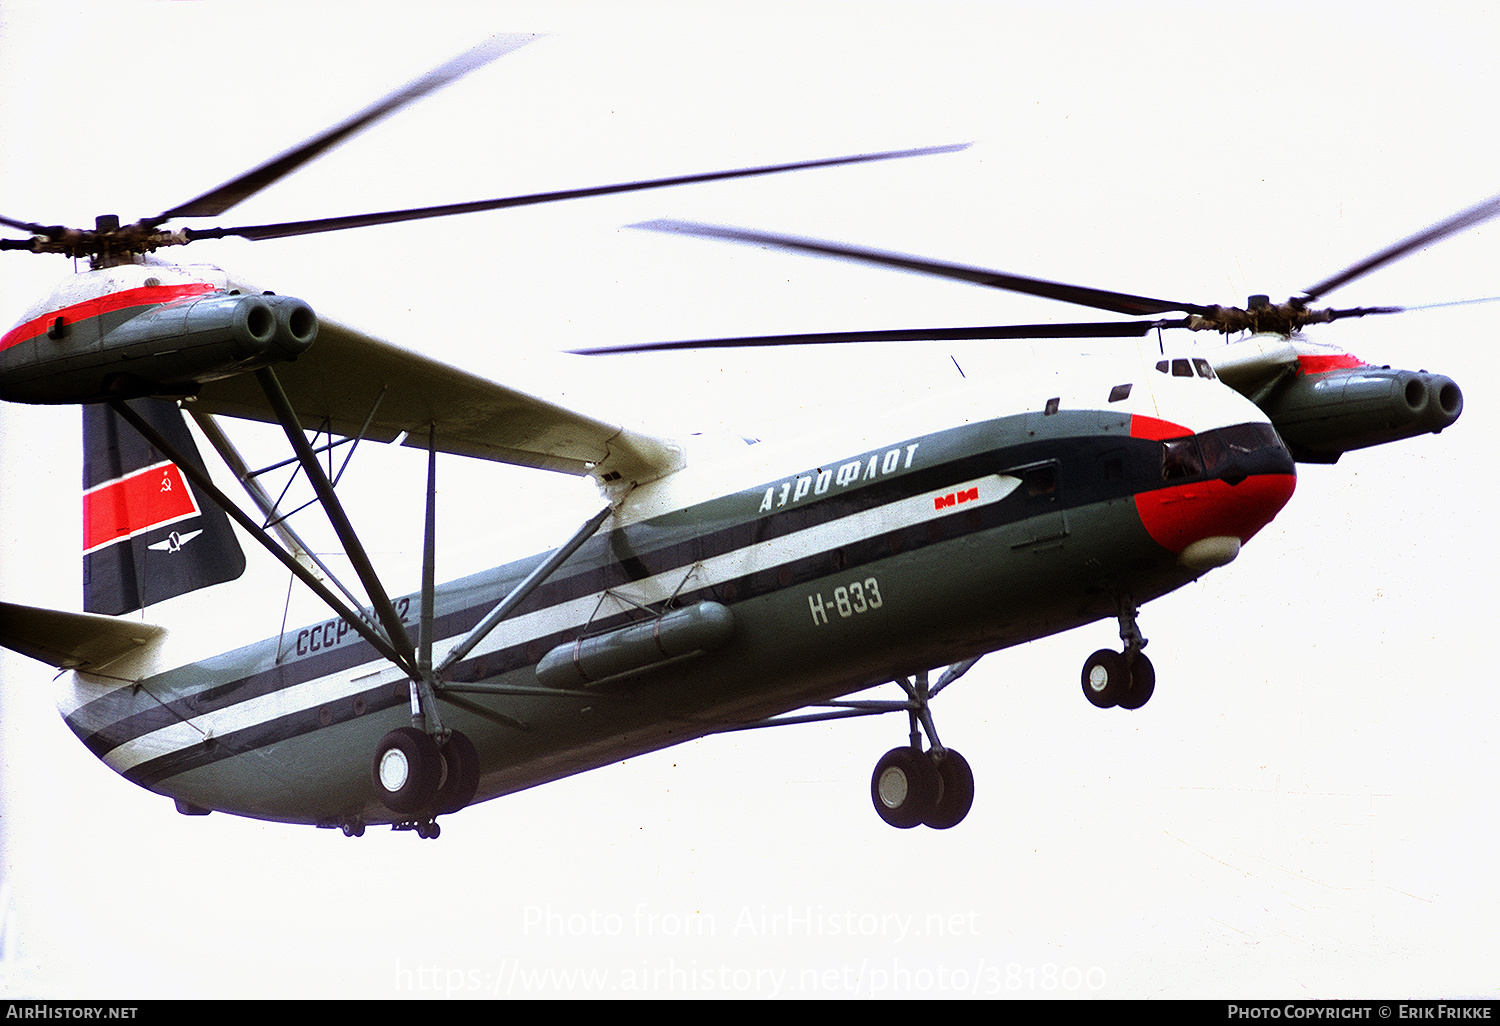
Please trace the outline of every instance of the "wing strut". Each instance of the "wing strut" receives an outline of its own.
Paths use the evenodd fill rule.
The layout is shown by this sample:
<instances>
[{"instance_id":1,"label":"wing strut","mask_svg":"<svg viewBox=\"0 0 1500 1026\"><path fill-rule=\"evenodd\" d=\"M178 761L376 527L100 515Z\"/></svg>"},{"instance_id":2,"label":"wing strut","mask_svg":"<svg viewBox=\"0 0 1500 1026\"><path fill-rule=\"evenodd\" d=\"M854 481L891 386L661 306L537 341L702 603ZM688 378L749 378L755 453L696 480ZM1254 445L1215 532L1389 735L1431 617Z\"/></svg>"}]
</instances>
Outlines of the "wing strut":
<instances>
[{"instance_id":1,"label":"wing strut","mask_svg":"<svg viewBox=\"0 0 1500 1026\"><path fill-rule=\"evenodd\" d=\"M432 654L435 603L436 513L436 423L431 421L428 426L428 458L418 638L416 653L417 674L411 681L412 725L435 737L444 734L434 692L434 677L432 671Z\"/></svg>"},{"instance_id":2,"label":"wing strut","mask_svg":"<svg viewBox=\"0 0 1500 1026\"><path fill-rule=\"evenodd\" d=\"M305 566L290 553L273 542L269 535L215 485L207 473L201 470L124 401L114 399L109 406L161 452L168 456L191 482L283 564L383 656L399 667L407 670L408 664L390 643L352 609L346 606Z\"/></svg>"},{"instance_id":3,"label":"wing strut","mask_svg":"<svg viewBox=\"0 0 1500 1026\"><path fill-rule=\"evenodd\" d=\"M213 415L190 410L193 420L243 486L251 499L267 518L264 528L275 531L299 563L315 565L357 610L360 601L338 578L317 554L310 549L290 525L288 515L279 514L278 506L257 480L257 472L251 470L238 450L224 432Z\"/></svg>"},{"instance_id":4,"label":"wing strut","mask_svg":"<svg viewBox=\"0 0 1500 1026\"><path fill-rule=\"evenodd\" d=\"M463 658L588 539L592 536L613 510L612 506L606 505L579 529L575 535L532 572L519 584L461 641L451 650L433 675L440 676Z\"/></svg>"},{"instance_id":5,"label":"wing strut","mask_svg":"<svg viewBox=\"0 0 1500 1026\"><path fill-rule=\"evenodd\" d=\"M417 681L422 676L416 664L416 651L403 623L381 582L341 504L328 477L318 463L316 454L308 443L301 426L272 368L265 367L255 371L256 378L283 427L288 439L319 499L331 524L362 583L376 613L399 657L393 661Z\"/></svg>"}]
</instances>

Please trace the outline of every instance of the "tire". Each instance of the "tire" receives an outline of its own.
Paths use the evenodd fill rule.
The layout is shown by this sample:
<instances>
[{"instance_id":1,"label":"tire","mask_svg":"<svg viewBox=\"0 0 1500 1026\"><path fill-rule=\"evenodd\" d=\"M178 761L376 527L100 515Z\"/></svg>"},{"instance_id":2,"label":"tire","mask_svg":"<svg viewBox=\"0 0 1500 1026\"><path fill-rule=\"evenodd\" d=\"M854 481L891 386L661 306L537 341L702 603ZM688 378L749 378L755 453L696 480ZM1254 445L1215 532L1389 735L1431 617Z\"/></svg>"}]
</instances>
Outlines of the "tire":
<instances>
[{"instance_id":1,"label":"tire","mask_svg":"<svg viewBox=\"0 0 1500 1026\"><path fill-rule=\"evenodd\" d=\"M871 779L871 798L878 815L888 824L899 829L909 829L918 825L935 810L940 783L937 768L927 756L908 747L892 749L878 761Z\"/></svg>"},{"instance_id":2,"label":"tire","mask_svg":"<svg viewBox=\"0 0 1500 1026\"><path fill-rule=\"evenodd\" d=\"M1083 693L1093 705L1099 708L1109 708L1118 705L1129 689L1130 672L1123 654L1112 650L1099 650L1092 654L1084 664L1081 678Z\"/></svg>"},{"instance_id":3,"label":"tire","mask_svg":"<svg viewBox=\"0 0 1500 1026\"><path fill-rule=\"evenodd\" d=\"M434 800L442 774L442 757L433 738L414 727L403 727L389 732L377 747L372 764L372 787L384 805L394 812L405 814L415 813L427 807Z\"/></svg>"},{"instance_id":4,"label":"tire","mask_svg":"<svg viewBox=\"0 0 1500 1026\"><path fill-rule=\"evenodd\" d=\"M432 802L434 815L443 815L456 812L468 805L474 799L479 779L479 759L475 748L465 734L454 730L440 751L444 772L442 781Z\"/></svg>"},{"instance_id":5,"label":"tire","mask_svg":"<svg viewBox=\"0 0 1500 1026\"><path fill-rule=\"evenodd\" d=\"M970 810L974 796L974 777L967 761L957 752L949 748L941 760L932 760L932 753L926 754L933 762L941 784L938 797L931 812L923 821L930 828L942 830L955 826L965 818Z\"/></svg>"},{"instance_id":6,"label":"tire","mask_svg":"<svg viewBox=\"0 0 1500 1026\"><path fill-rule=\"evenodd\" d=\"M1129 664L1130 680L1129 691L1117 702L1120 708L1131 710L1139 709L1147 703L1154 692L1156 677L1153 664L1144 654L1138 653Z\"/></svg>"}]
</instances>

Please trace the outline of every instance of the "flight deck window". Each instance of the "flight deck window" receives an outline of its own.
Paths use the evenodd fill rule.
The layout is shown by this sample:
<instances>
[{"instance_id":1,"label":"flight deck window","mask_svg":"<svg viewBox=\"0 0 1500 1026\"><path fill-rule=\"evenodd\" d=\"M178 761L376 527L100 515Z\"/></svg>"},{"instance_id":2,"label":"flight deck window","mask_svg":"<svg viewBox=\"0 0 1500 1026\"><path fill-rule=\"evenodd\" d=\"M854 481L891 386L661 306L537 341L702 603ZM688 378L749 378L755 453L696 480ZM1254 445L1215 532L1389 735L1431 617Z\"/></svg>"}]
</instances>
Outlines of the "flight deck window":
<instances>
[{"instance_id":1,"label":"flight deck window","mask_svg":"<svg viewBox=\"0 0 1500 1026\"><path fill-rule=\"evenodd\" d=\"M1277 449L1284 448L1272 425L1261 423L1248 423L1213 430L1197 436L1203 473L1216 474L1234 458L1268 448ZM1164 445L1179 445L1193 440L1189 439L1178 439ZM1170 458L1164 456L1164 475Z\"/></svg>"},{"instance_id":2,"label":"flight deck window","mask_svg":"<svg viewBox=\"0 0 1500 1026\"><path fill-rule=\"evenodd\" d=\"M1231 457L1233 451L1221 432L1215 431L1203 435L1199 439L1204 468L1208 473L1213 473L1226 464Z\"/></svg>"},{"instance_id":3,"label":"flight deck window","mask_svg":"<svg viewBox=\"0 0 1500 1026\"><path fill-rule=\"evenodd\" d=\"M1219 429L1215 432L1233 452L1249 453L1262 448L1281 448L1282 444L1273 427L1266 423L1248 423Z\"/></svg>"},{"instance_id":4,"label":"flight deck window","mask_svg":"<svg viewBox=\"0 0 1500 1026\"><path fill-rule=\"evenodd\" d=\"M1155 367L1157 371L1177 377L1193 377L1195 372L1198 377L1213 380L1217 378L1212 366L1203 358L1180 359L1162 360L1156 363Z\"/></svg>"},{"instance_id":5,"label":"flight deck window","mask_svg":"<svg viewBox=\"0 0 1500 1026\"><path fill-rule=\"evenodd\" d=\"M1162 473L1164 480L1174 480L1200 476L1203 472L1203 465L1196 439L1189 437L1163 441Z\"/></svg>"}]
</instances>

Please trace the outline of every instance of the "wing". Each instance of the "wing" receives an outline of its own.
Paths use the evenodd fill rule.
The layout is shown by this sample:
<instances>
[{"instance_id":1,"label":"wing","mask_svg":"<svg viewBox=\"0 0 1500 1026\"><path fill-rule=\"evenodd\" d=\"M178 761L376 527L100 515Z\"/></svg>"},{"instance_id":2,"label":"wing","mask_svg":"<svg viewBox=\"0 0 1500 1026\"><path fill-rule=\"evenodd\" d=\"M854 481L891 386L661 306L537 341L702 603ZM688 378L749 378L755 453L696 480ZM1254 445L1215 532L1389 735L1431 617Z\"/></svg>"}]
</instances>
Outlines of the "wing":
<instances>
[{"instance_id":1,"label":"wing","mask_svg":"<svg viewBox=\"0 0 1500 1026\"><path fill-rule=\"evenodd\" d=\"M429 424L436 424L437 449L448 453L582 476L589 473L606 480L646 481L680 467L682 451L674 443L584 415L387 343L349 327L323 320L313 346L293 362L277 365L275 371L303 427L386 442L408 435L403 444L426 448ZM192 406L195 411L266 422L277 421L271 406L251 374L206 383Z\"/></svg>"}]
</instances>

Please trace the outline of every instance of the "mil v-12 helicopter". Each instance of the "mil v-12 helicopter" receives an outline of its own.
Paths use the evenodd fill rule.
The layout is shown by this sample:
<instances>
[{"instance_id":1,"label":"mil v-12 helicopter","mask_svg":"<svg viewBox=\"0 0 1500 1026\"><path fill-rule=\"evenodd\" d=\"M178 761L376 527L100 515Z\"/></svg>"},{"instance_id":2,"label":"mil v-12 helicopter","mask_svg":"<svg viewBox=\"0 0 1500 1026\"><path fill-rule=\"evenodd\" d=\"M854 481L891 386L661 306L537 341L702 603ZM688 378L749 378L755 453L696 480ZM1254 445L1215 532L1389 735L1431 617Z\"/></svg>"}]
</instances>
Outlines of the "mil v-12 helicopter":
<instances>
[{"instance_id":1,"label":"mil v-12 helicopter","mask_svg":"<svg viewBox=\"0 0 1500 1026\"><path fill-rule=\"evenodd\" d=\"M1379 367L1300 337L1303 326L1396 308L1312 309L1312 302L1378 266L1500 213L1498 197L1408 238L1279 305L1254 296L1245 310L1166 301L786 236L670 221L642 227L785 248L943 276L1124 314L1138 320L692 340L610 350L901 340L1140 337L1172 327L1251 334L1214 352L1094 369L1043 391L1033 381L961 383L950 396L818 437L751 444L660 438L563 408L321 319L302 300L258 291L217 268L163 262L155 250L211 238L270 239L639 189L941 152L957 146L860 155L462 204L234 228L164 230L169 220L219 215L379 119L530 39L499 36L273 160L156 218L77 229L0 218L31 237L0 240L0 247L89 260L0 339L0 399L84 406L84 610L81 614L0 602L0 644L67 671L59 703L67 725L112 769L193 814L219 812L361 832L378 823L436 838L439 818L472 804L707 734L814 720L906 712L910 738L876 762L871 803L891 826L952 828L970 811L975 785L965 759L938 739L930 701L984 654L1103 619L1118 620L1122 645L1085 660L1080 687L1093 706L1140 709L1156 681L1137 619L1140 606L1232 561L1293 495L1296 461L1332 462L1346 451L1446 429L1462 411L1460 388L1445 376ZM435 577L437 452L593 478L605 503L561 548L439 586ZM390 596L365 551L321 460L363 441L396 442L428 452L422 586L414 595ZM136 617L201 590L204 604L247 567L238 525L332 609L329 618L220 655L184 660L181 631ZM309 551L224 431L222 417L279 424L359 578L363 600ZM244 485L258 517L228 498L204 467L201 438ZM892 681L905 691L900 700L852 700L846 696Z\"/></svg>"}]
</instances>

